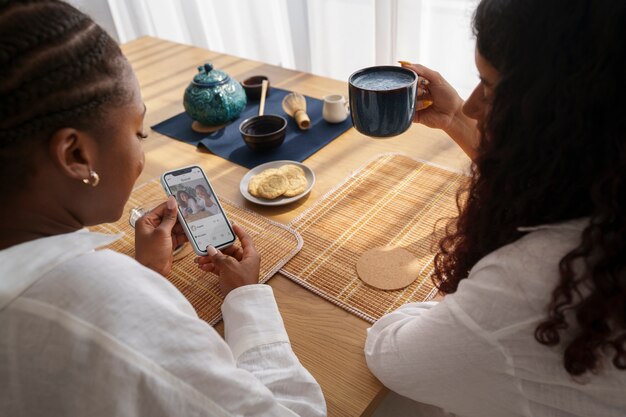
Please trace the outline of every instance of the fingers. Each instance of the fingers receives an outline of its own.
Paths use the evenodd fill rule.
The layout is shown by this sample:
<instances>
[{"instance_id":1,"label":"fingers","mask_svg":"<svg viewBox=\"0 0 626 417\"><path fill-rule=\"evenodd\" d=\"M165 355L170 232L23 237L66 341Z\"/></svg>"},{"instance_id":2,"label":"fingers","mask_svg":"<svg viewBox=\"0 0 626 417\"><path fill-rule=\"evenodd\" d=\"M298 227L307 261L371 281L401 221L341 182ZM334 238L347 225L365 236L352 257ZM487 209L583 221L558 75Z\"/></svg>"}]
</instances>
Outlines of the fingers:
<instances>
[{"instance_id":1,"label":"fingers","mask_svg":"<svg viewBox=\"0 0 626 417\"><path fill-rule=\"evenodd\" d=\"M199 269L206 272L210 272L214 273L219 274L219 270L218 265L215 264L211 256L206 256L202 257L198 257L194 259L194 263L196 263Z\"/></svg>"},{"instance_id":2,"label":"fingers","mask_svg":"<svg viewBox=\"0 0 626 417\"><path fill-rule=\"evenodd\" d=\"M217 269L216 265L209 261L208 262L202 263L197 263L198 268L202 270L203 271L207 272L220 273ZM197 262L199 258L196 258Z\"/></svg>"},{"instance_id":3,"label":"fingers","mask_svg":"<svg viewBox=\"0 0 626 417\"><path fill-rule=\"evenodd\" d=\"M416 103L415 111L423 110L429 107L433 104L433 101L428 99L424 99L426 100L417 100Z\"/></svg>"},{"instance_id":4,"label":"fingers","mask_svg":"<svg viewBox=\"0 0 626 417\"><path fill-rule=\"evenodd\" d=\"M426 68L418 64L413 64L409 62L405 61L398 61L402 66L404 68L408 68L414 70L418 75L417 96L420 97L429 96L430 94L429 85L431 84L428 78L421 69L426 69L426 72L430 71ZM435 73L432 70L431 73Z\"/></svg>"},{"instance_id":5,"label":"fingers","mask_svg":"<svg viewBox=\"0 0 626 417\"><path fill-rule=\"evenodd\" d=\"M239 239L241 243L242 254L242 258L253 256L257 256L256 248L255 248L252 240L249 235L245 232L243 228L242 228L237 225L233 225L233 229L235 233Z\"/></svg>"},{"instance_id":6,"label":"fingers","mask_svg":"<svg viewBox=\"0 0 626 417\"><path fill-rule=\"evenodd\" d=\"M430 91L426 88L418 87L417 90L417 96L420 97L425 96L430 94Z\"/></svg>"},{"instance_id":7,"label":"fingers","mask_svg":"<svg viewBox=\"0 0 626 417\"><path fill-rule=\"evenodd\" d=\"M207 256L211 258L214 262L215 263L219 262L224 256L221 251L220 251L211 245L208 245L206 249L207 252Z\"/></svg>"},{"instance_id":8,"label":"fingers","mask_svg":"<svg viewBox=\"0 0 626 417\"><path fill-rule=\"evenodd\" d=\"M160 204L149 211L145 216L146 217L150 216L150 215L154 216L158 216L160 219L168 209L168 205L170 200L169 199Z\"/></svg>"},{"instance_id":9,"label":"fingers","mask_svg":"<svg viewBox=\"0 0 626 417\"><path fill-rule=\"evenodd\" d=\"M414 64L407 61L398 61L402 67L411 69L417 73L419 78L418 77L417 95L420 99L416 100L415 112L413 118L413 123L419 123L420 119L419 111L426 109L433 104L430 93L429 86L431 84L431 80L439 80L440 74L420 64Z\"/></svg>"},{"instance_id":10,"label":"fingers","mask_svg":"<svg viewBox=\"0 0 626 417\"><path fill-rule=\"evenodd\" d=\"M198 257L193 261L204 271L218 273L225 270L231 270L242 261L245 262L251 261L258 266L259 258L251 238L242 228L237 225L233 225L233 230L239 239L242 247L234 246L226 248L221 251L209 245L207 248L207 256Z\"/></svg>"},{"instance_id":11,"label":"fingers","mask_svg":"<svg viewBox=\"0 0 626 417\"><path fill-rule=\"evenodd\" d=\"M428 70L426 72L431 71L424 67L418 64L414 64L407 61L398 61L403 68L407 68L412 70L418 74L418 85L427 90L430 83L429 78L433 78L428 76L422 71L418 70L418 68ZM432 70L431 73L436 74Z\"/></svg>"},{"instance_id":12,"label":"fingers","mask_svg":"<svg viewBox=\"0 0 626 417\"><path fill-rule=\"evenodd\" d=\"M227 263L230 258L226 256L220 251L213 247L212 245L207 246L207 251L208 255L195 258L194 261L198 266L201 269L206 272L212 272L219 273L220 267Z\"/></svg>"},{"instance_id":13,"label":"fingers","mask_svg":"<svg viewBox=\"0 0 626 417\"><path fill-rule=\"evenodd\" d=\"M232 257L239 261L243 258L243 250L238 246L233 245L226 248L219 250L223 254ZM209 263L213 263L212 259L213 257L209 255L205 256L199 256L193 261L199 265L199 266L204 265Z\"/></svg>"},{"instance_id":14,"label":"fingers","mask_svg":"<svg viewBox=\"0 0 626 417\"><path fill-rule=\"evenodd\" d=\"M172 244L174 248L175 248L182 244L189 241L185 234L179 234L172 232Z\"/></svg>"},{"instance_id":15,"label":"fingers","mask_svg":"<svg viewBox=\"0 0 626 417\"><path fill-rule=\"evenodd\" d=\"M201 257L196 257L193 262L199 265L203 265L207 263L211 262L211 261L210 257L206 256L199 256Z\"/></svg>"},{"instance_id":16,"label":"fingers","mask_svg":"<svg viewBox=\"0 0 626 417\"><path fill-rule=\"evenodd\" d=\"M142 225L149 224L155 228L164 229L169 234L173 229L177 221L177 204L174 197L170 196L166 202L162 203L143 216L137 221L137 225Z\"/></svg>"},{"instance_id":17,"label":"fingers","mask_svg":"<svg viewBox=\"0 0 626 417\"><path fill-rule=\"evenodd\" d=\"M160 229L163 229L170 233L173 229L177 222L177 202L174 196L169 196L166 206L166 210L164 210L161 223L159 226Z\"/></svg>"},{"instance_id":18,"label":"fingers","mask_svg":"<svg viewBox=\"0 0 626 417\"><path fill-rule=\"evenodd\" d=\"M178 221L172 229L172 233L178 235L184 235L184 230L182 226Z\"/></svg>"},{"instance_id":19,"label":"fingers","mask_svg":"<svg viewBox=\"0 0 626 417\"><path fill-rule=\"evenodd\" d=\"M440 77L441 77L439 73L431 69L420 64L416 64L405 61L398 61L404 67L409 68L416 72L420 77L420 85L427 85L431 82L435 81L439 81Z\"/></svg>"},{"instance_id":20,"label":"fingers","mask_svg":"<svg viewBox=\"0 0 626 417\"><path fill-rule=\"evenodd\" d=\"M243 255L243 250L238 246L233 245L227 248L223 249L222 250L222 254L223 253L236 259L239 261L242 259Z\"/></svg>"},{"instance_id":21,"label":"fingers","mask_svg":"<svg viewBox=\"0 0 626 417\"><path fill-rule=\"evenodd\" d=\"M242 249L240 247L232 246L221 250L221 253L225 255L230 256L238 260L241 260L243 253ZM194 262L200 265L204 265L209 263L213 263L213 257L209 255L203 256L195 258Z\"/></svg>"},{"instance_id":22,"label":"fingers","mask_svg":"<svg viewBox=\"0 0 626 417\"><path fill-rule=\"evenodd\" d=\"M234 231L241 243L242 247L253 244L252 243L252 241L250 237L245 230L238 225L236 224L232 224L233 231Z\"/></svg>"}]
</instances>

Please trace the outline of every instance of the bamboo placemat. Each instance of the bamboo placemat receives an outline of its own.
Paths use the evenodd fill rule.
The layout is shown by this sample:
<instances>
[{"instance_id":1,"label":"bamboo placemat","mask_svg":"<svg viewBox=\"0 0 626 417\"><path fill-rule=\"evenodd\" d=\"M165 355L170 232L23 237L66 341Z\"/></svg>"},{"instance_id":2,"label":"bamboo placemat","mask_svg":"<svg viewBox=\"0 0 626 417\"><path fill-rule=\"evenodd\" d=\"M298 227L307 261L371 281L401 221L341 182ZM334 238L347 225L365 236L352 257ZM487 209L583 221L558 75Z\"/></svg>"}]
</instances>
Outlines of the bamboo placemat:
<instances>
[{"instance_id":1,"label":"bamboo placemat","mask_svg":"<svg viewBox=\"0 0 626 417\"><path fill-rule=\"evenodd\" d=\"M446 221L436 222L442 218L457 216L456 194L466 176L398 154L383 154L353 174L290 224L302 237L305 243L303 249L284 266L280 272L311 291L364 319L373 323L383 315L408 302L427 301L437 292L430 279L436 244L443 235ZM357 277L356 263L361 254L371 248L388 245L402 246L418 258L420 263L417 280L402 290L386 291L367 286Z\"/></svg>"},{"instance_id":2,"label":"bamboo placemat","mask_svg":"<svg viewBox=\"0 0 626 417\"><path fill-rule=\"evenodd\" d=\"M272 221L220 198L220 201L230 220L244 228L252 238L261 257L260 282L265 282L270 278L290 259L302 248L302 240L299 234L289 227ZM172 282L191 303L200 317L214 326L221 318L221 305L223 301L216 275L199 270L192 260L197 256L191 251L187 256L174 262L171 274L167 279ZM131 208L141 206L153 201L166 201L164 192L157 179L139 186L135 189L126 205L124 213L119 222L92 227L93 231L113 234L123 232L124 236L107 248L134 257L134 230L129 223L129 212Z\"/></svg>"}]
</instances>

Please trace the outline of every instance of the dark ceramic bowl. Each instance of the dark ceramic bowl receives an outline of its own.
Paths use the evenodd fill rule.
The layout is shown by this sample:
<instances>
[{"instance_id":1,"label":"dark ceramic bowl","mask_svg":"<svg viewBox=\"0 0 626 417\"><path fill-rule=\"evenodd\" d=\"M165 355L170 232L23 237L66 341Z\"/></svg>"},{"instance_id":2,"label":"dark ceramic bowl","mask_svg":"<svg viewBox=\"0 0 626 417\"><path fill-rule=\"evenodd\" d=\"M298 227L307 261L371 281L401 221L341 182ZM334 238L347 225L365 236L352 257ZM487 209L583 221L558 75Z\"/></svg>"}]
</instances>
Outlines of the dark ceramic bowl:
<instances>
[{"instance_id":1,"label":"dark ceramic bowl","mask_svg":"<svg viewBox=\"0 0 626 417\"><path fill-rule=\"evenodd\" d=\"M276 148L282 144L286 136L287 120L283 117L276 115L264 115L262 116L255 116L247 119L242 122L239 129L244 141L249 148L255 151L262 151Z\"/></svg>"},{"instance_id":2,"label":"dark ceramic bowl","mask_svg":"<svg viewBox=\"0 0 626 417\"><path fill-rule=\"evenodd\" d=\"M256 76L253 76L242 81L241 84L246 93L248 100L259 100L261 96L262 88L262 84L263 80L268 80L268 85L266 95L267 98L270 93L270 86L268 77L260 75Z\"/></svg>"}]
</instances>

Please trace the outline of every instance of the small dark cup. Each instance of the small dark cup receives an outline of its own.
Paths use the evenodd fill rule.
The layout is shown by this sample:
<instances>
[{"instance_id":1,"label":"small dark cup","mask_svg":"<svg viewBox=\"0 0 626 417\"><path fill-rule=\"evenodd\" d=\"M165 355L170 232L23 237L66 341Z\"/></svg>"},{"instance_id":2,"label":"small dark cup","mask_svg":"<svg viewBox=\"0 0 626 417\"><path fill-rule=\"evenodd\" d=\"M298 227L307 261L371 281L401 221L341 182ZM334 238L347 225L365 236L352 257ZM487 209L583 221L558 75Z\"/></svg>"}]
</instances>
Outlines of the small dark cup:
<instances>
[{"instance_id":1,"label":"small dark cup","mask_svg":"<svg viewBox=\"0 0 626 417\"><path fill-rule=\"evenodd\" d=\"M418 76L414 71L405 68L392 66L376 66L358 70L349 77L349 99L353 126L360 132L368 136L377 137L389 137L398 135L404 132L411 126L415 110L415 104Z\"/></svg>"},{"instance_id":2,"label":"small dark cup","mask_svg":"<svg viewBox=\"0 0 626 417\"><path fill-rule=\"evenodd\" d=\"M240 125L239 129L244 141L249 148L255 151L263 151L275 148L282 144L286 136L287 120L283 117L276 115L264 115L262 116L254 116L243 121Z\"/></svg>"},{"instance_id":3,"label":"small dark cup","mask_svg":"<svg viewBox=\"0 0 626 417\"><path fill-rule=\"evenodd\" d=\"M257 76L253 76L246 79L241 82L242 86L246 93L248 100L259 100L261 96L262 88L262 84L263 80L268 80L268 85L266 93L266 97L268 97L270 93L270 89L269 80L266 76L259 75Z\"/></svg>"}]
</instances>

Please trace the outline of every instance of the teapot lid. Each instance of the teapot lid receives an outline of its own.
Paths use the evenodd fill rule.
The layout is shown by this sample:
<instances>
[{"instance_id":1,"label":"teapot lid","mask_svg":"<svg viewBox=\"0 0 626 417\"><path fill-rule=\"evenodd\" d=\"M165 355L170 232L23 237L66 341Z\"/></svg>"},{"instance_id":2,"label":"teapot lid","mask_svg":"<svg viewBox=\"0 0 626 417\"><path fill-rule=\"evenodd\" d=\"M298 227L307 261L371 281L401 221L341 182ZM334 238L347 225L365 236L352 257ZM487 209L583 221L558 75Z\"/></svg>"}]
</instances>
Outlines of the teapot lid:
<instances>
[{"instance_id":1,"label":"teapot lid","mask_svg":"<svg viewBox=\"0 0 626 417\"><path fill-rule=\"evenodd\" d=\"M198 69L199 73L194 76L192 83L198 86L203 87L212 87L224 84L228 82L230 78L227 74L221 71L214 69L210 63L206 63L202 66L199 66Z\"/></svg>"}]
</instances>

